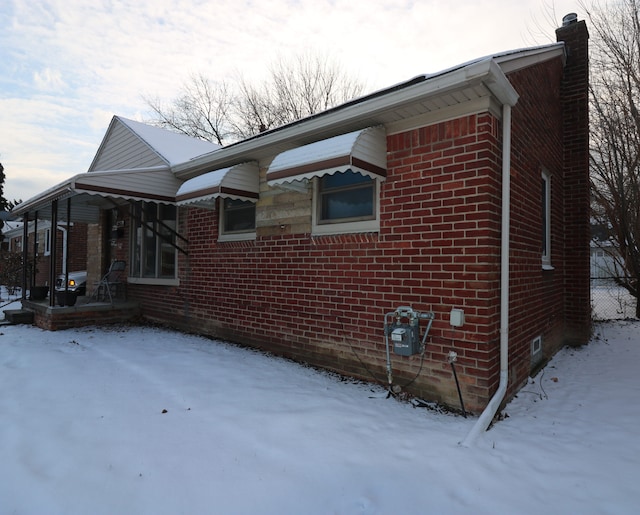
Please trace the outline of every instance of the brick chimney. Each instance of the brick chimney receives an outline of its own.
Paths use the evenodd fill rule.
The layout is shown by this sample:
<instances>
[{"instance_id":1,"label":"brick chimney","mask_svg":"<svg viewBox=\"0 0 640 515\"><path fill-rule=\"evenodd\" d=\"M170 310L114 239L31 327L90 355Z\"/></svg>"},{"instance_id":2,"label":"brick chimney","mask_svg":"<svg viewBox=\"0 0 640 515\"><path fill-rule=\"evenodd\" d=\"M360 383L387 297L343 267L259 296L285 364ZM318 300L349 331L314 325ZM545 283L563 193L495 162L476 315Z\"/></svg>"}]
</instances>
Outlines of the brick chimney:
<instances>
[{"instance_id":1,"label":"brick chimney","mask_svg":"<svg viewBox=\"0 0 640 515\"><path fill-rule=\"evenodd\" d=\"M563 185L565 192L564 220L565 232L564 265L566 286L565 311L565 339L567 344L581 344L586 342L590 336L591 322L590 289L590 201L589 178L589 63L588 42L589 36L585 21L578 21L575 12L564 16L562 26L556 30L557 41L565 42L566 62L561 89L561 99L563 110Z\"/></svg>"}]
</instances>

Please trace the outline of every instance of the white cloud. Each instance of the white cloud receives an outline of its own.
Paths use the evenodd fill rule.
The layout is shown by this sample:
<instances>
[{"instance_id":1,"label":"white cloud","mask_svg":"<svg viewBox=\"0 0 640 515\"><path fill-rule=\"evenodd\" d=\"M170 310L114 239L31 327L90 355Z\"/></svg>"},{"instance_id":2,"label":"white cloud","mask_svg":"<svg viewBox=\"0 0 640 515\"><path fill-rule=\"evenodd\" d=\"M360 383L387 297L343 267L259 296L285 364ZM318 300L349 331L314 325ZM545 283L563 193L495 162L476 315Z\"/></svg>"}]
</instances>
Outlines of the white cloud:
<instances>
[{"instance_id":1,"label":"white cloud","mask_svg":"<svg viewBox=\"0 0 640 515\"><path fill-rule=\"evenodd\" d=\"M59 91L65 89L66 85L59 71L52 70L48 67L43 70L34 72L34 82L37 88L38 89L48 91Z\"/></svg>"}]
</instances>

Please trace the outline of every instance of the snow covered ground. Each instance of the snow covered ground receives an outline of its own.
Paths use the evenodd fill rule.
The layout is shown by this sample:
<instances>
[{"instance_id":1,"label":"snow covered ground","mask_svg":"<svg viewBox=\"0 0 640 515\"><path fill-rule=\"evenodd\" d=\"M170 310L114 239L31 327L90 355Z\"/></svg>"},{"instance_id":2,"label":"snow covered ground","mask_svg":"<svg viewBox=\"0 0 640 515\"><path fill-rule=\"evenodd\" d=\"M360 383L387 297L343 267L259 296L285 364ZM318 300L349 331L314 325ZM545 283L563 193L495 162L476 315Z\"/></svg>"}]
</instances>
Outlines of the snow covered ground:
<instances>
[{"instance_id":1,"label":"snow covered ground","mask_svg":"<svg viewBox=\"0 0 640 515\"><path fill-rule=\"evenodd\" d=\"M155 328L84 329L49 332L26 326L0 327L0 514L398 514L402 513L475 514L634 514L640 512L639 481L640 475L640 379L640 321L619 321L597 325L593 341L583 348L563 350L506 408L507 417L482 436L471 449L458 445L475 421L386 399L386 392L378 387L348 381L260 353L201 338Z\"/></svg>"},{"instance_id":2,"label":"snow covered ground","mask_svg":"<svg viewBox=\"0 0 640 515\"><path fill-rule=\"evenodd\" d=\"M626 289L604 281L600 281L598 285L591 288L591 299L593 316L595 320L611 320L633 318L635 315L636 299L632 297Z\"/></svg>"}]
</instances>

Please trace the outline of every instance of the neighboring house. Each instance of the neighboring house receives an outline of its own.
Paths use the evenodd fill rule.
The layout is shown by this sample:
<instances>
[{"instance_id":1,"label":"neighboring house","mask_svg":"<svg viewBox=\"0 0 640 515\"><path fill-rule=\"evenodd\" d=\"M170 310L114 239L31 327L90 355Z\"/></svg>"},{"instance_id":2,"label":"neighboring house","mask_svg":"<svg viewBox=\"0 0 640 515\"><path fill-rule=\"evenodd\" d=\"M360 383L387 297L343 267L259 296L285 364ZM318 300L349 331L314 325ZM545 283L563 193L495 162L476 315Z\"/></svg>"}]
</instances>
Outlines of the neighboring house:
<instances>
[{"instance_id":1,"label":"neighboring house","mask_svg":"<svg viewBox=\"0 0 640 515\"><path fill-rule=\"evenodd\" d=\"M33 255L37 256L35 271L31 267L27 287L34 285L50 285L51 279L50 275L53 244L52 231L52 225L50 220L31 220L27 226L27 261L33 265ZM86 269L87 255L87 224L71 222L69 229L67 221L57 223L58 231L58 236L56 240L57 258L55 265L55 275L65 273L68 267L69 272ZM13 252L23 252L24 224L15 222L6 222L12 226L3 231L6 249Z\"/></svg>"},{"instance_id":2,"label":"neighboring house","mask_svg":"<svg viewBox=\"0 0 640 515\"><path fill-rule=\"evenodd\" d=\"M21 221L5 221L2 230L3 237L2 242L2 249L7 251L16 252L20 252L22 248L23 224Z\"/></svg>"},{"instance_id":3,"label":"neighboring house","mask_svg":"<svg viewBox=\"0 0 640 515\"><path fill-rule=\"evenodd\" d=\"M626 274L621 264L622 260L618 248L612 240L609 228L604 224L599 224L592 221L591 226L590 259L590 274L592 285L598 285L615 284L614 278L619 277L624 277Z\"/></svg>"},{"instance_id":4,"label":"neighboring house","mask_svg":"<svg viewBox=\"0 0 640 515\"><path fill-rule=\"evenodd\" d=\"M386 382L390 360L394 383L421 397L458 406L458 396L448 357L454 351L463 400L470 411L482 410L497 391L512 397L536 368L564 345L586 343L590 333L588 143L588 36L585 23L570 19L557 31L558 43L485 57L433 75L424 75L299 121L222 148L115 116L87 174L81 174L19 205L13 212L27 218L35 213L90 223L89 269L97 278L114 258L127 260L128 298L139 302L142 317L188 331L251 345L341 373ZM425 353L387 354L389 334L384 331L385 316L403 305L434 316ZM422 336L429 320L418 319Z\"/></svg>"},{"instance_id":5,"label":"neighboring house","mask_svg":"<svg viewBox=\"0 0 640 515\"><path fill-rule=\"evenodd\" d=\"M604 284L615 284L614 278L626 276L621 266L618 258L616 259L618 253L617 248L612 246L609 242L592 242L590 248L590 275L591 281L599 285Z\"/></svg>"}]
</instances>

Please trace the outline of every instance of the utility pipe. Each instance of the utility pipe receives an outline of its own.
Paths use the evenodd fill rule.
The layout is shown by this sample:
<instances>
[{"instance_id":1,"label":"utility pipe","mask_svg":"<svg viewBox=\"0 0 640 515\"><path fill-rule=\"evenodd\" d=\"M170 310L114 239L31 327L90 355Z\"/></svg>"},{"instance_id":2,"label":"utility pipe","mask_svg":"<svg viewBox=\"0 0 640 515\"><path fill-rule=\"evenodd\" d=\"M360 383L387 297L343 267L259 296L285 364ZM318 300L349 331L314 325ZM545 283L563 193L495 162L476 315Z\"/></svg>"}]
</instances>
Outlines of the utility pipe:
<instances>
[{"instance_id":1,"label":"utility pipe","mask_svg":"<svg viewBox=\"0 0 640 515\"><path fill-rule=\"evenodd\" d=\"M509 333L509 279L510 207L510 179L511 157L511 105L503 104L503 156L502 163L502 211L501 234L501 293L500 316L500 376L498 389L466 437L460 444L466 447L470 447L481 433L487 430L505 396L508 384L508 355Z\"/></svg>"}]
</instances>

